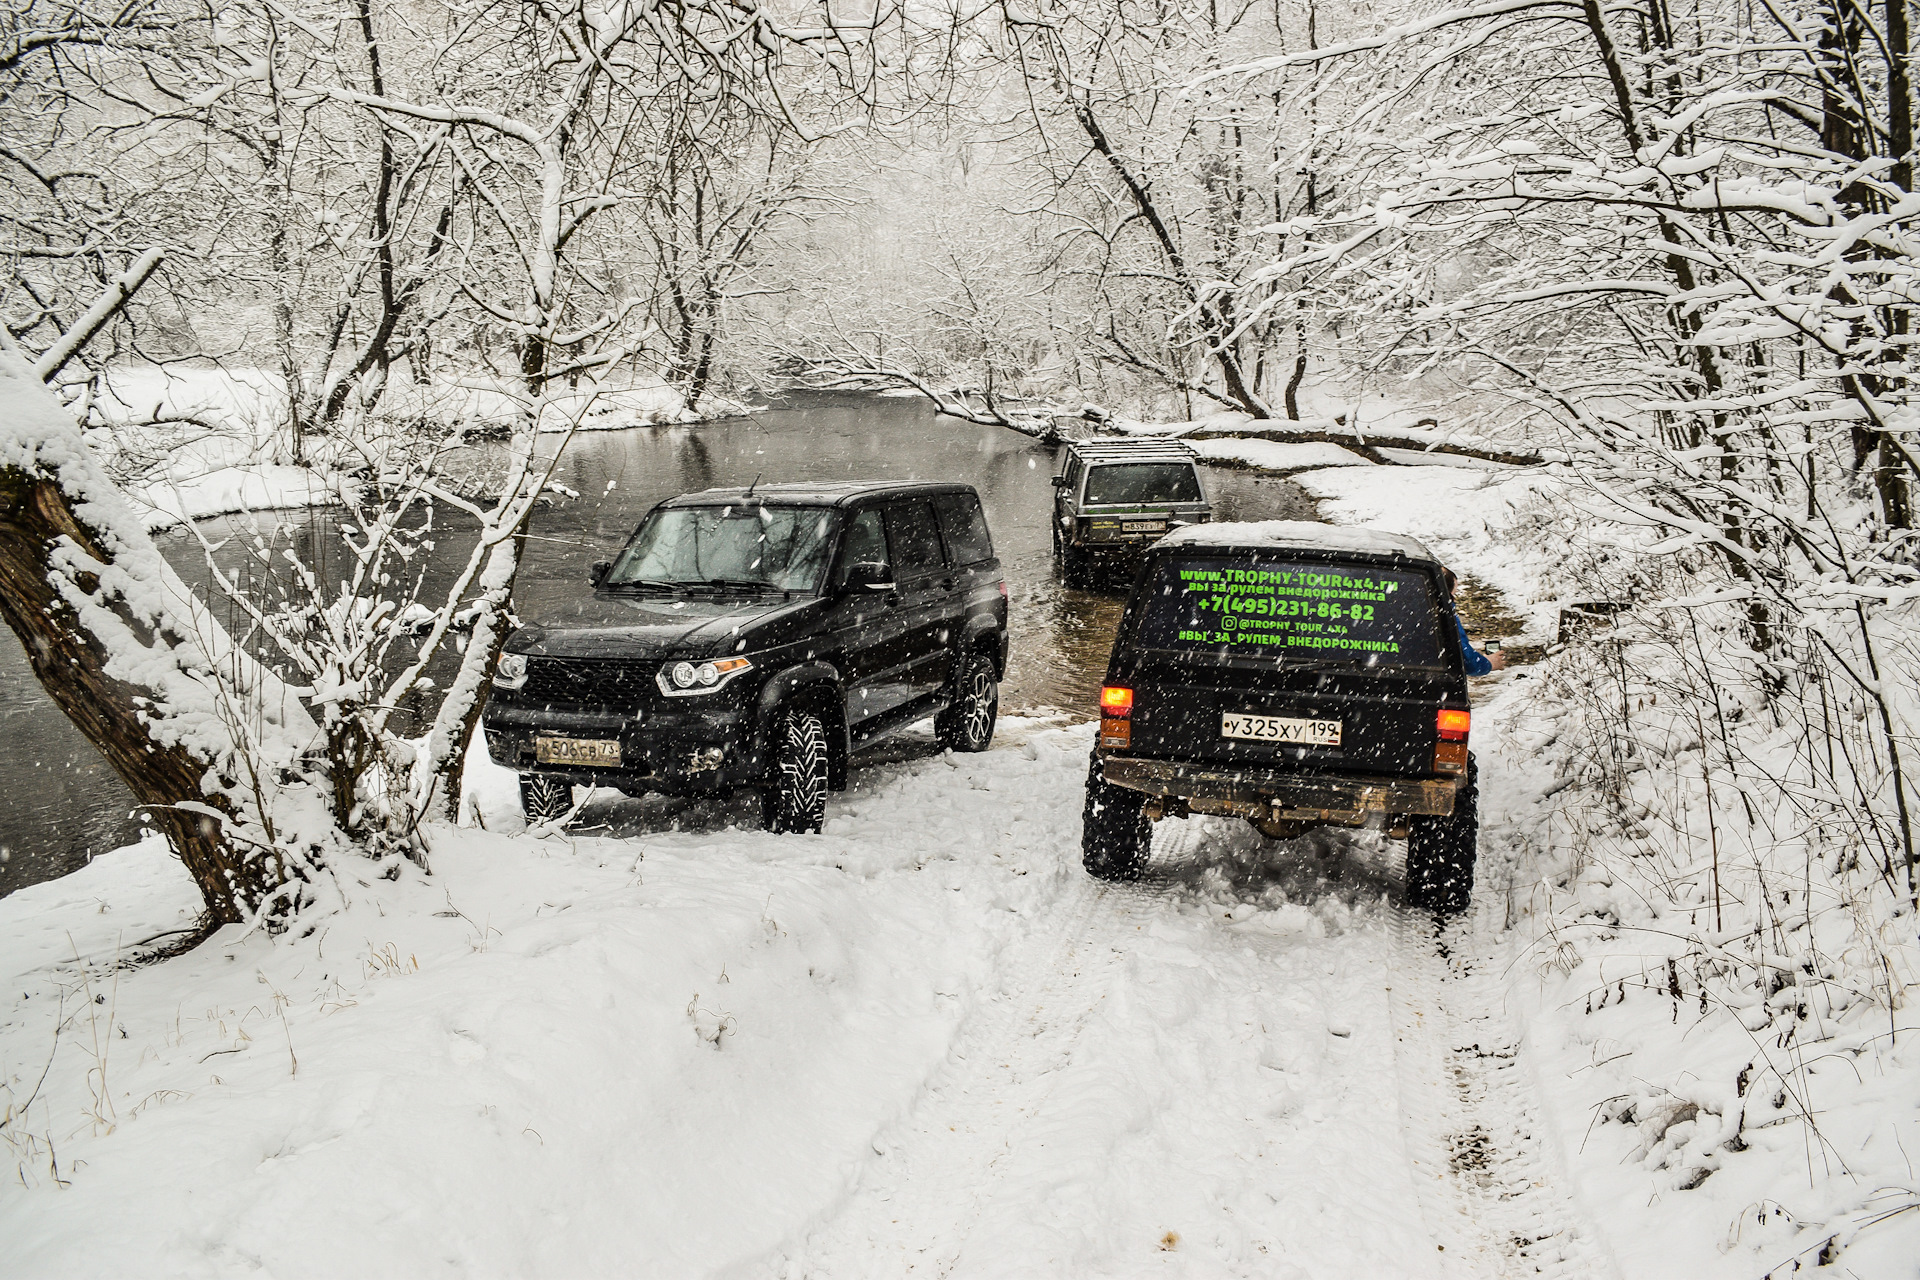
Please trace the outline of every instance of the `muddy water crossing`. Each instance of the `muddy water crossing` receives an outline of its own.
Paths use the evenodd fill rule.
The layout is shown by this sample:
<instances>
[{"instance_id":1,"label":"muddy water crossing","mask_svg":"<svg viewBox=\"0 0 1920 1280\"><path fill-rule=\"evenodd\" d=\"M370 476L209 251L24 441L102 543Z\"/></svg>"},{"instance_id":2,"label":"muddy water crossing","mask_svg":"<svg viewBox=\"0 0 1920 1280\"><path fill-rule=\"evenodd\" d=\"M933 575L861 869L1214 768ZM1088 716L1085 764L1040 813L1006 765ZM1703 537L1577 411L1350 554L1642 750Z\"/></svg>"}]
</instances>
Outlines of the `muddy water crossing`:
<instances>
[{"instance_id":1,"label":"muddy water crossing","mask_svg":"<svg viewBox=\"0 0 1920 1280\"><path fill-rule=\"evenodd\" d=\"M1089 590L1066 589L1054 572L1048 534L1054 450L1007 430L939 417L915 399L808 395L749 418L687 428L644 428L581 435L568 446L555 479L580 497L538 515L515 593L515 607L524 618L559 611L584 594L589 564L612 555L648 508L667 496L712 486L764 481L877 478L957 480L974 485L982 495L1009 587L1012 609L1012 655L1001 703L1008 710L1051 706L1084 715L1094 706L1127 583L1114 579ZM0 842L9 856L0 866L0 894L75 870L89 858L137 838L131 794L40 689L17 645L0 641L0 720L7 748L0 752ZM1291 481L1212 467L1208 475L1221 519L1314 519L1313 502ZM267 512L206 522L205 531L215 541L232 536L277 538L308 556L337 547L335 520L326 512ZM472 531L445 521L423 599L443 590L471 545ZM186 581L204 586L209 576L197 543L183 530L159 538Z\"/></svg>"}]
</instances>

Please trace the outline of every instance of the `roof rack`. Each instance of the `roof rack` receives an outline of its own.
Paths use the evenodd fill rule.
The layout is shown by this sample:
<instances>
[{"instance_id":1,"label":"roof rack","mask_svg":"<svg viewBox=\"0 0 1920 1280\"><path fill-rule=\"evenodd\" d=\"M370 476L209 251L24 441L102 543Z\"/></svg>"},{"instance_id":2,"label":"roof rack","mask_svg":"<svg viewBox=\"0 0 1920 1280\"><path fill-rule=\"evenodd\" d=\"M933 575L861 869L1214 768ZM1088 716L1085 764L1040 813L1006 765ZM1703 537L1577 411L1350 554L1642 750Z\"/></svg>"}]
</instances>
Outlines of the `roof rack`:
<instances>
[{"instance_id":1,"label":"roof rack","mask_svg":"<svg viewBox=\"0 0 1920 1280\"><path fill-rule=\"evenodd\" d=\"M1068 448L1080 457L1102 461L1135 460L1195 460L1199 456L1191 446L1181 441L1148 437L1149 438L1084 440L1069 442Z\"/></svg>"}]
</instances>

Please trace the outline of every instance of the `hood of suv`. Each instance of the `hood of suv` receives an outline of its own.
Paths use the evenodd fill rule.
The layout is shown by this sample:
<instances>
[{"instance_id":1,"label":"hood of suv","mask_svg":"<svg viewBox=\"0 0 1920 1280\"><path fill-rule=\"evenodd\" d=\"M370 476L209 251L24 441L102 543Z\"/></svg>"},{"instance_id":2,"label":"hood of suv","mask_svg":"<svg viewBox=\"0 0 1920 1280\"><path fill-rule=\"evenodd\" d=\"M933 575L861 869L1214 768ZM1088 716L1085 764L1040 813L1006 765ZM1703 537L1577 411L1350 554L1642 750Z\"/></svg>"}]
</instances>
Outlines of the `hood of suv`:
<instances>
[{"instance_id":1,"label":"hood of suv","mask_svg":"<svg viewBox=\"0 0 1920 1280\"><path fill-rule=\"evenodd\" d=\"M515 631L506 644L507 651L543 657L568 658L631 658L698 657L761 649L790 639L820 602L811 597L790 600L768 595L692 592L681 595L618 596L600 593Z\"/></svg>"}]
</instances>

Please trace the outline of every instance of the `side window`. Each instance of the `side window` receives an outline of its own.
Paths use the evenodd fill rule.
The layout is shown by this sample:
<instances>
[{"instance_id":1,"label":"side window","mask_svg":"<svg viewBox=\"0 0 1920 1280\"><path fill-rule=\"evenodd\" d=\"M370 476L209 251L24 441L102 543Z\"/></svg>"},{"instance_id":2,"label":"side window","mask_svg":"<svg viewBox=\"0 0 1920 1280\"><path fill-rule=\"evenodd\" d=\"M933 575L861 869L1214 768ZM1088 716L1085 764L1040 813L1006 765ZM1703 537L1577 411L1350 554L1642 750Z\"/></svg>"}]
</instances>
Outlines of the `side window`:
<instances>
[{"instance_id":1,"label":"side window","mask_svg":"<svg viewBox=\"0 0 1920 1280\"><path fill-rule=\"evenodd\" d=\"M892 505L887 512L896 571L904 575L938 569L944 564L940 538L931 503L925 500L913 500Z\"/></svg>"},{"instance_id":2,"label":"side window","mask_svg":"<svg viewBox=\"0 0 1920 1280\"><path fill-rule=\"evenodd\" d=\"M875 508L857 512L850 521L843 537L837 572L838 578L843 579L848 567L857 563L869 562L891 565L881 512Z\"/></svg>"},{"instance_id":3,"label":"side window","mask_svg":"<svg viewBox=\"0 0 1920 1280\"><path fill-rule=\"evenodd\" d=\"M993 551L988 528L978 498L971 494L949 494L936 497L934 503L939 516L941 529L956 565L969 565L992 559Z\"/></svg>"},{"instance_id":4,"label":"side window","mask_svg":"<svg viewBox=\"0 0 1920 1280\"><path fill-rule=\"evenodd\" d=\"M1065 488L1065 493L1070 500L1076 495L1083 469L1082 461L1075 456L1070 462L1066 472L1067 484Z\"/></svg>"}]
</instances>

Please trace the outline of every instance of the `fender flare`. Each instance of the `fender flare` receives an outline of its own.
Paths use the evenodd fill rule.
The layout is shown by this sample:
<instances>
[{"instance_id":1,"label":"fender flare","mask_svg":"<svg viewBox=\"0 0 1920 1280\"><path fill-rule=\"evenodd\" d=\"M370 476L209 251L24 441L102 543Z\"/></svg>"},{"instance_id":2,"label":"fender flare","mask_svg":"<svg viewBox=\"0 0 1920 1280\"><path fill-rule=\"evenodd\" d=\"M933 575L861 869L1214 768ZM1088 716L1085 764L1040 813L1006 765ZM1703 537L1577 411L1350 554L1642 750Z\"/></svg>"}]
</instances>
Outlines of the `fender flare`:
<instances>
[{"instance_id":1,"label":"fender flare","mask_svg":"<svg viewBox=\"0 0 1920 1280\"><path fill-rule=\"evenodd\" d=\"M828 662L816 660L799 663L780 671L764 682L758 695L753 735L753 758L763 766L770 758L774 720L780 709L799 693L820 690L828 695L834 712L825 726L830 754L829 785L832 790L843 790L846 784L847 762L850 752L849 730L846 722L844 690L838 670Z\"/></svg>"}]
</instances>

